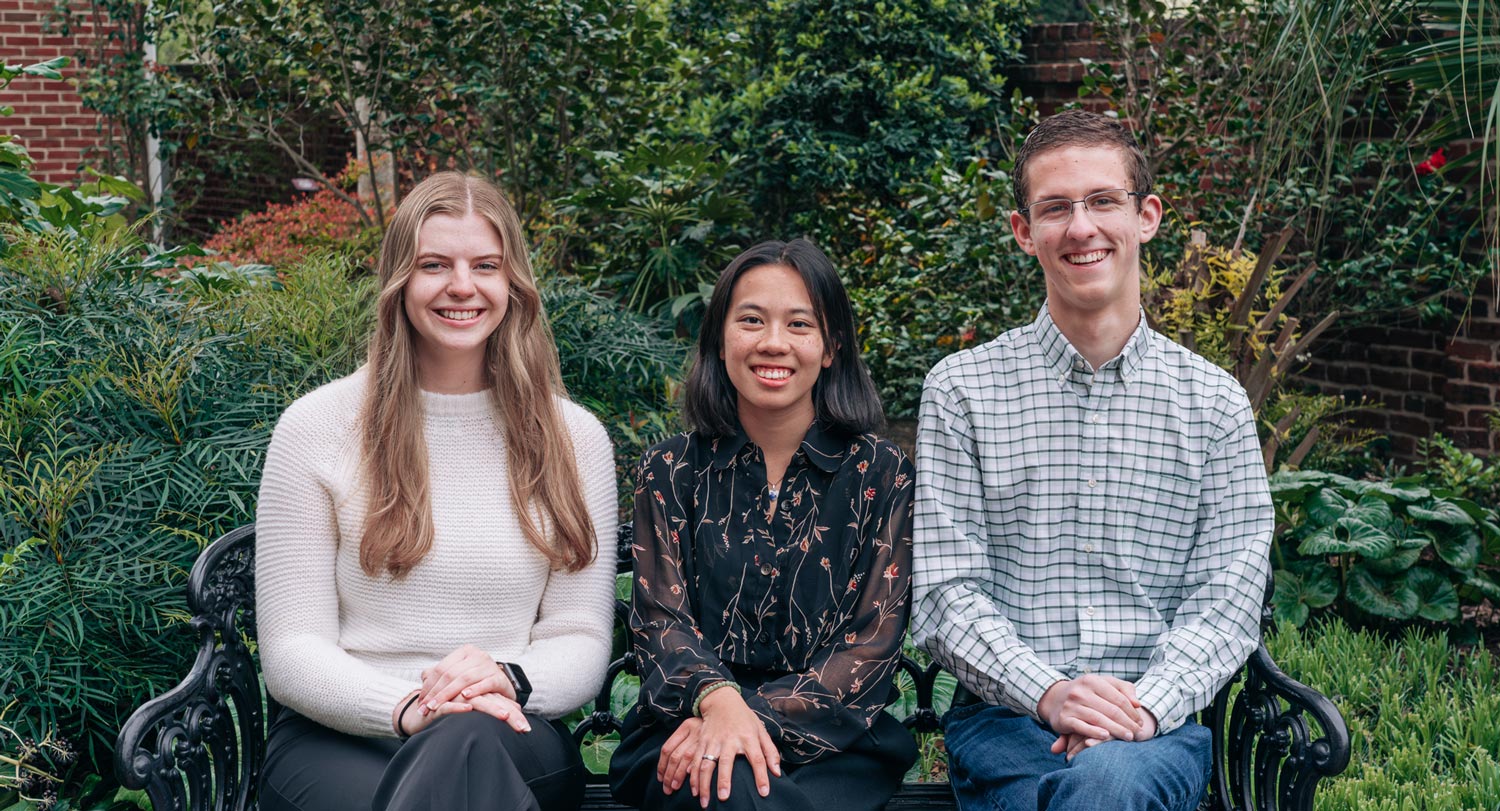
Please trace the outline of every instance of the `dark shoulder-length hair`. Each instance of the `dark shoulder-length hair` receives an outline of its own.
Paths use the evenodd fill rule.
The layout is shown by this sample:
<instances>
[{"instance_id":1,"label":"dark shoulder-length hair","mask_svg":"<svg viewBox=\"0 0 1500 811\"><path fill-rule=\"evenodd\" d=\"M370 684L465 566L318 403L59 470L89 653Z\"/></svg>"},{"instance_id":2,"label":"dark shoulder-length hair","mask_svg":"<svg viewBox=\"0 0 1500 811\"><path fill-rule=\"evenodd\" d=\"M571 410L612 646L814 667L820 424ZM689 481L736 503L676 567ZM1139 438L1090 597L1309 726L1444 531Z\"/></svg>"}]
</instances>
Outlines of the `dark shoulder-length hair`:
<instances>
[{"instance_id":1,"label":"dark shoulder-length hair","mask_svg":"<svg viewBox=\"0 0 1500 811\"><path fill-rule=\"evenodd\" d=\"M812 391L816 417L826 426L852 435L879 430L884 425L884 414L877 391L859 354L859 343L849 297L830 259L808 239L800 238L789 242L767 241L753 246L734 258L718 277L701 327L696 355L684 386L683 415L690 428L710 437L734 435L739 429L737 393L729 377L721 353L724 347L724 330L735 285L744 274L758 267L782 265L796 270L805 284L822 333L823 344L832 356L832 364L821 371Z\"/></svg>"}]
</instances>

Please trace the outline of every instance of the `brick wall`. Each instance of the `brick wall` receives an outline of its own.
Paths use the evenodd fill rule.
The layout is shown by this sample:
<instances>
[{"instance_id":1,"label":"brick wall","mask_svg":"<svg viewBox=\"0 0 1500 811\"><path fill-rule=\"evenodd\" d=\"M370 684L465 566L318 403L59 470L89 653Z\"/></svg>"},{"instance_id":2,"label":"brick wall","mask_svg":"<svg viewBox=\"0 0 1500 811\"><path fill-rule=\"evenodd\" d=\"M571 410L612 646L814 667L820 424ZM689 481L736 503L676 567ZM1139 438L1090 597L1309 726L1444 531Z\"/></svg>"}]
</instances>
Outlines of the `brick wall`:
<instances>
[{"instance_id":1,"label":"brick wall","mask_svg":"<svg viewBox=\"0 0 1500 811\"><path fill-rule=\"evenodd\" d=\"M14 108L14 115L0 120L0 130L20 138L35 161L32 174L40 180L55 183L71 183L84 165L100 165L105 142L111 137L118 137L99 116L84 107L81 99L67 82L25 77L19 78L0 94L0 102ZM57 0L0 0L0 59L9 64L31 64L62 56L71 57L97 40L100 34L90 16L87 1L71 0L73 25L67 37L58 34L51 25ZM77 75L80 68L75 61L62 71L66 79Z\"/></svg>"}]
</instances>

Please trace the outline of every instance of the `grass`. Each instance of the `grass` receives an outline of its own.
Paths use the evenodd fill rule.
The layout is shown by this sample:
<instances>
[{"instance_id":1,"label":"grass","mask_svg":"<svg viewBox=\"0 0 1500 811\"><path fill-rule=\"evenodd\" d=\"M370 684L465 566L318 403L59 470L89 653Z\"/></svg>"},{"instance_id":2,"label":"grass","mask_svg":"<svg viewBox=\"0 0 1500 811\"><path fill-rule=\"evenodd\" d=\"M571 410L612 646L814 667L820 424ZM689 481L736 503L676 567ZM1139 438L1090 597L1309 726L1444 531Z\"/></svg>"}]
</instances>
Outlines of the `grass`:
<instances>
[{"instance_id":1,"label":"grass","mask_svg":"<svg viewBox=\"0 0 1500 811\"><path fill-rule=\"evenodd\" d=\"M1459 811L1493 811L1500 808L1500 700L1496 657L1483 648L1455 648L1444 632L1411 630L1392 638L1350 628L1335 620L1304 629L1282 624L1266 641L1274 658L1291 676L1318 689L1334 701L1349 724L1353 752L1350 766L1343 775L1320 784L1315 803L1316 811Z\"/></svg>"}]
</instances>

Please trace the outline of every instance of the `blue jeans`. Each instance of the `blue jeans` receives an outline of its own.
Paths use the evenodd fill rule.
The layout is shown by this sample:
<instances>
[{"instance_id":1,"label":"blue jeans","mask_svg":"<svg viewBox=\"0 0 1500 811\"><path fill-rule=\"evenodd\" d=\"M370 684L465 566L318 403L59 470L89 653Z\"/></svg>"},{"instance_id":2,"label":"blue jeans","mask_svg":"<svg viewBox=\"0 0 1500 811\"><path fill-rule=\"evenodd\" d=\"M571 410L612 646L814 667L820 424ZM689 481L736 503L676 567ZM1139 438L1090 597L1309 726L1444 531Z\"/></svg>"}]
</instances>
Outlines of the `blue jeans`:
<instances>
[{"instance_id":1,"label":"blue jeans","mask_svg":"<svg viewBox=\"0 0 1500 811\"><path fill-rule=\"evenodd\" d=\"M981 703L952 709L944 718L951 784L961 811L1059 811L1079 809L1109 809L1113 811L1192 811L1199 805L1211 775L1211 732L1192 720L1168 734L1142 742L1107 741L1078 753L1071 762L1049 750L1057 734L1032 719L1005 708Z\"/></svg>"}]
</instances>

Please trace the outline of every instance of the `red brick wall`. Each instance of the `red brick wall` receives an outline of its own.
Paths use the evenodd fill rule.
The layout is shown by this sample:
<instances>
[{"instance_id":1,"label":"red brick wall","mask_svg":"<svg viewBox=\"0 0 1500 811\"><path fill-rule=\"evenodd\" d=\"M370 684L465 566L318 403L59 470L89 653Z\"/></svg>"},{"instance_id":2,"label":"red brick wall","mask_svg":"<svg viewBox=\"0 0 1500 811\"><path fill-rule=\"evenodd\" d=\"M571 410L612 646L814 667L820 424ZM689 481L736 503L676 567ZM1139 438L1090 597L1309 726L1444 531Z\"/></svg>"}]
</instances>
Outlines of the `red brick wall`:
<instances>
[{"instance_id":1,"label":"red brick wall","mask_svg":"<svg viewBox=\"0 0 1500 811\"><path fill-rule=\"evenodd\" d=\"M84 106L80 97L66 81L20 77L0 94L0 102L16 110L9 118L0 118L0 130L20 138L35 161L33 176L48 183L71 183L84 165L99 165L107 138L105 121ZM50 24L54 17L55 0L0 0L0 59L9 64L31 64L62 56L71 58L94 42L99 37L85 1L71 0L70 7L74 9L72 30L68 36L58 35ZM80 69L75 59L63 72L65 79L76 75Z\"/></svg>"}]
</instances>

